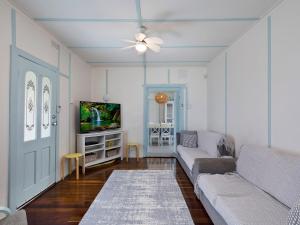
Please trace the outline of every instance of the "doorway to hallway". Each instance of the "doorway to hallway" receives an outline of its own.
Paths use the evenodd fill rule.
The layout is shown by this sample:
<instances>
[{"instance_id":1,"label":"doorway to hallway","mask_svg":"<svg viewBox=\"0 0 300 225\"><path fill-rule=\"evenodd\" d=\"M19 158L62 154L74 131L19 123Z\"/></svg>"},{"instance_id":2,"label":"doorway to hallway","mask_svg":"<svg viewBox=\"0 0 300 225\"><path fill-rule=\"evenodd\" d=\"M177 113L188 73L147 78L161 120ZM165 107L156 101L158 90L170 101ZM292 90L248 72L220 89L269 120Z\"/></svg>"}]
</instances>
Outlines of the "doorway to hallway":
<instances>
[{"instance_id":1,"label":"doorway to hallway","mask_svg":"<svg viewBox=\"0 0 300 225\"><path fill-rule=\"evenodd\" d=\"M144 111L145 115L144 122L144 146L145 156L164 157L173 156L176 151L176 133L185 128L185 106L186 96L185 98L186 89L184 85L173 85L146 85L145 88Z\"/></svg>"}]
</instances>

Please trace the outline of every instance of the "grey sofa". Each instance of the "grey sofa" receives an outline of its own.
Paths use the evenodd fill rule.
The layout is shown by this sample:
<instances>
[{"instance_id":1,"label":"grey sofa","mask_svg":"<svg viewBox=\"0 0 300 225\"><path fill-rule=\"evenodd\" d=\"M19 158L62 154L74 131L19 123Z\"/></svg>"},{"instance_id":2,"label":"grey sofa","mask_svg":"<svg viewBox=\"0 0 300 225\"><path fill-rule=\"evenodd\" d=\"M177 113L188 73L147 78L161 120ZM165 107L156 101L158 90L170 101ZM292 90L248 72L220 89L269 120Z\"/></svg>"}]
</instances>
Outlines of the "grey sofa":
<instances>
[{"instance_id":1,"label":"grey sofa","mask_svg":"<svg viewBox=\"0 0 300 225\"><path fill-rule=\"evenodd\" d=\"M198 174L196 169L194 174L193 169L196 159L201 158L214 158L221 157L227 155L234 156L234 142L233 144L233 148L228 152L221 149L223 145L227 144L226 142L230 141L230 139L224 135L216 132L208 131L200 130L202 131L197 131L198 139L198 148L191 148L185 147L178 143L177 148L177 159L186 173L192 183L194 183L194 179ZM177 139L183 138L179 136Z\"/></svg>"},{"instance_id":2,"label":"grey sofa","mask_svg":"<svg viewBox=\"0 0 300 225\"><path fill-rule=\"evenodd\" d=\"M6 216L2 219L0 219L0 225L27 225L27 219L25 210L22 210L15 212L13 215L9 209L4 207L0 207L0 217L2 213L3 214Z\"/></svg>"},{"instance_id":3,"label":"grey sofa","mask_svg":"<svg viewBox=\"0 0 300 225\"><path fill-rule=\"evenodd\" d=\"M199 174L195 183L195 191L215 225L300 225L300 214L299 214L300 200L296 200L300 198L300 155L293 154L288 152L270 148L246 145L242 147L240 154L236 164L225 159L199 159L196 165L201 165L197 169ZM290 218L288 223L288 216Z\"/></svg>"}]
</instances>

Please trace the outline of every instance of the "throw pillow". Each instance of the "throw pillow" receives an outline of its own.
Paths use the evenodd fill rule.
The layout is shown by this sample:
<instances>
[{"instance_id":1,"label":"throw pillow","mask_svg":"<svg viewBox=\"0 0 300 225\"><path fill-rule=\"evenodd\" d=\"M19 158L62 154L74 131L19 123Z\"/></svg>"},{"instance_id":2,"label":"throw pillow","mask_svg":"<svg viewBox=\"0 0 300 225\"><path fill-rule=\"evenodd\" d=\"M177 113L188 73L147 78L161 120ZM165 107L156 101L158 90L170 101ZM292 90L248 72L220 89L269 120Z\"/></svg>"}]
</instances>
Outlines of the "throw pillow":
<instances>
[{"instance_id":1,"label":"throw pillow","mask_svg":"<svg viewBox=\"0 0 300 225\"><path fill-rule=\"evenodd\" d=\"M192 148L197 148L197 135L193 134L186 134L184 135L183 136L183 144L181 144L185 147Z\"/></svg>"},{"instance_id":2,"label":"throw pillow","mask_svg":"<svg viewBox=\"0 0 300 225\"><path fill-rule=\"evenodd\" d=\"M198 145L198 138L197 131L182 130L180 133L180 145L183 145L183 140L185 135L196 135L197 141L197 147Z\"/></svg>"},{"instance_id":3,"label":"throw pillow","mask_svg":"<svg viewBox=\"0 0 300 225\"><path fill-rule=\"evenodd\" d=\"M288 225L299 225L300 223L300 197L299 199L293 207L293 208L290 209L288 217Z\"/></svg>"}]
</instances>

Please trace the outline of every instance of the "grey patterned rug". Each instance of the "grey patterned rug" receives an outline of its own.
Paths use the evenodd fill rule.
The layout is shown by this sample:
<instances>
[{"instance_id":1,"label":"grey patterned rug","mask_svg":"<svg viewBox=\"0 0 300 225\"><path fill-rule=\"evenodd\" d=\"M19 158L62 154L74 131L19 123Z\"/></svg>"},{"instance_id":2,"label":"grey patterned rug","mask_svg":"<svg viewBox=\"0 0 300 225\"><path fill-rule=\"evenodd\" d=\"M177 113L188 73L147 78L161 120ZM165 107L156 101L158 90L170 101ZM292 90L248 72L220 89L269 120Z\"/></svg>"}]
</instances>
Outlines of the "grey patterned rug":
<instances>
[{"instance_id":1,"label":"grey patterned rug","mask_svg":"<svg viewBox=\"0 0 300 225\"><path fill-rule=\"evenodd\" d=\"M173 171L169 170L115 170L111 175L83 218L79 225L192 225L194 224L180 189L175 178Z\"/></svg>"}]
</instances>

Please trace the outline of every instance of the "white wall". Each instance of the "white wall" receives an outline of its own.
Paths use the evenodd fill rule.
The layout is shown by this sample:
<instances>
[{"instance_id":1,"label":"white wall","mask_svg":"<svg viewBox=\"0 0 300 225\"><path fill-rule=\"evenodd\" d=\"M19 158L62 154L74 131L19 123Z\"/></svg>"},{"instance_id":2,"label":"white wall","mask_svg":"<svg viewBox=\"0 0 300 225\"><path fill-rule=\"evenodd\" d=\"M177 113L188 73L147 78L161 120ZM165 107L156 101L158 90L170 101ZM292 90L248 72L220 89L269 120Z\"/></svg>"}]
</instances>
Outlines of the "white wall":
<instances>
[{"instance_id":1,"label":"white wall","mask_svg":"<svg viewBox=\"0 0 300 225\"><path fill-rule=\"evenodd\" d=\"M42 60L51 65L58 67L60 64L60 73L65 75L59 77L60 83L60 101L61 109L59 125L58 129L59 133L59 152L60 156L70 151L74 151L74 140L75 129L73 125L75 120L71 120L71 149L69 146L69 118L75 118L75 113L74 109L69 116L69 56L70 53L72 58L71 67L71 72L72 81L70 84L73 90L80 90L80 91L73 91L71 98L75 106L80 99L88 99L90 96L90 67L74 54L65 47L54 37L42 28L42 27L18 10L16 10L16 43L17 47ZM11 21L11 9L13 8L6 0L0 0L0 24L1 30L0 53L0 75L1 79L0 86L0 103L2 107L0 114L2 120L0 134L0 171L1 175L0 184L0 205L7 205L8 199L8 167L9 145L9 102L10 58L10 46L12 42ZM51 43L55 42L59 47L60 51ZM60 57L60 63L57 62Z\"/></svg>"},{"instance_id":2,"label":"white wall","mask_svg":"<svg viewBox=\"0 0 300 225\"><path fill-rule=\"evenodd\" d=\"M207 85L207 107L208 111L207 116L207 127L212 130L224 133L225 131L225 93L225 72L224 74L225 66L225 59L224 54L219 55L221 56L216 57L214 61L210 63L208 70Z\"/></svg>"},{"instance_id":3,"label":"white wall","mask_svg":"<svg viewBox=\"0 0 300 225\"><path fill-rule=\"evenodd\" d=\"M227 107L228 109L227 114L228 134L235 136L237 148L244 144L250 143L264 145L268 145L268 49L268 34L267 17L260 20L257 24L230 47L211 62L208 69L208 129L224 132L225 118L224 114L225 110L225 78L225 52L228 54L227 73ZM297 103L300 95L299 83L300 83L299 69L300 47L299 41L300 35L300 13L300 1L296 0L286 0L271 12L268 16L271 16L272 23L271 42L271 67L272 71L271 86L272 90L271 95L271 101L272 105L271 110L271 132L272 146L290 150L299 151L300 145L297 139L300 135L300 107Z\"/></svg>"},{"instance_id":4,"label":"white wall","mask_svg":"<svg viewBox=\"0 0 300 225\"><path fill-rule=\"evenodd\" d=\"M8 155L9 141L8 143L9 135L9 84L10 62L10 46L11 40L10 11L10 7L1 1L0 2L0 24L1 30L0 53L0 75L1 79L0 86L0 105L1 103L0 117L2 118L0 132L1 132L0 139L0 172L1 176L0 181L0 205L7 205L8 181Z\"/></svg>"},{"instance_id":5,"label":"white wall","mask_svg":"<svg viewBox=\"0 0 300 225\"><path fill-rule=\"evenodd\" d=\"M143 67L113 67L111 68L97 67L92 69L92 76L91 97L93 101L103 101L103 96L105 93L105 70L108 69L108 90L111 102L122 103L122 123L123 129L127 132L128 140L134 142L143 143L143 97L144 71ZM164 67L159 67L149 66L146 71L147 77L146 75L147 84L168 84L168 69L170 69L170 83L175 84L186 84L187 88L188 98L187 125L187 129L206 129L206 77L206 68L202 67L172 67L168 68Z\"/></svg>"}]
</instances>

